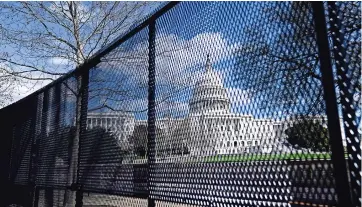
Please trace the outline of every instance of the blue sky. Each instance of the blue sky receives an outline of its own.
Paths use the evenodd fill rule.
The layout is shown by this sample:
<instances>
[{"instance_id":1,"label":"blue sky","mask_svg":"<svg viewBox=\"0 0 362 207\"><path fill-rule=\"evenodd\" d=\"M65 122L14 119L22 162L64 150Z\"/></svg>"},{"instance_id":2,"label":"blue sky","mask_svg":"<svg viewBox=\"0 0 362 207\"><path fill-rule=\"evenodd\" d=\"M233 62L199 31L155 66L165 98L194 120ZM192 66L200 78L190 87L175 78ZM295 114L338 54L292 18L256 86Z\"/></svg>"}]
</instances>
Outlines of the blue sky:
<instances>
[{"instance_id":1,"label":"blue sky","mask_svg":"<svg viewBox=\"0 0 362 207\"><path fill-rule=\"evenodd\" d=\"M278 114L279 118L287 114L280 114L277 108L262 111L259 107L260 99L253 99L245 87L241 83L240 79L247 78L238 76L237 70L242 70L243 66L236 65L237 59L236 49L247 45L251 42L266 41L272 45L276 38L281 32L278 23L268 22L266 9L272 7L274 3L244 2L221 3L217 2L186 2L178 5L169 12L157 20L156 25L156 71L157 99L161 100L165 94L173 94L168 105L160 105L157 109L160 116L167 113L169 108L174 117L187 115L187 104L192 95L193 85L205 69L206 55L210 54L214 70L218 72L222 79L232 101L232 112L242 114L251 114L258 117L268 117ZM133 37L117 49L119 57L127 54L132 56L147 55L147 28L145 30ZM146 71L147 65L147 58L138 66L124 63L115 63L110 71L114 71L114 76L122 76L130 71ZM108 103L118 108L131 107L142 108L146 107L147 92L134 89L136 94L142 94L139 100L131 103ZM258 34L254 37L246 35L246 30L257 29ZM186 86L186 90L175 93L182 85ZM303 109L297 107L293 110L302 111ZM111 76L113 72L107 71L103 75L107 73ZM107 70L106 65L102 64L103 69ZM143 83L147 83L144 76Z\"/></svg>"},{"instance_id":2,"label":"blue sky","mask_svg":"<svg viewBox=\"0 0 362 207\"><path fill-rule=\"evenodd\" d=\"M26 50L22 45L10 44L6 44L1 38L0 41L2 45L0 49L0 55L11 54L11 60L15 60L17 62L30 65L37 67L41 67L45 68L49 71L59 72L63 73L74 69L75 65L66 60L65 60L60 57L55 57L51 54L51 50L38 53L40 51ZM25 16L9 10L2 10L3 13L0 16L0 26L10 30L17 30L22 29L30 33L34 33L45 29L40 24L36 24ZM48 84L51 81L26 81L24 80L14 84L15 89L13 94L14 96L14 102ZM155 11L158 6L165 3L158 2L154 2L143 9L141 14L136 17L140 19L129 18L129 25L135 25L144 20L145 16ZM72 41L70 37L65 34L64 29L55 24L47 23L47 27L51 29L52 32L64 39ZM31 73L31 77L55 78L59 76L53 76L37 73ZM91 4L88 2L82 2L78 10L87 10ZM11 65L10 67L16 71L24 71L23 67ZM18 2L6 2L5 5L9 5L15 7L21 4ZM29 43L35 44L44 40L44 38L40 37ZM54 9L49 1L43 4L50 10ZM86 26L82 27L82 32L89 32ZM39 55L50 56L49 58L39 58ZM16 51L23 51L23 55L17 55ZM48 44L55 45L56 41L52 42L47 40ZM47 14L42 10L36 11L40 14ZM116 39L117 34L109 39ZM110 22L110 26L118 22ZM124 33L127 31L120 31ZM36 4L36 2L32 2L32 3ZM83 14L87 16L87 13ZM119 17L122 17L121 13ZM9 65L5 66L9 68Z\"/></svg>"},{"instance_id":3,"label":"blue sky","mask_svg":"<svg viewBox=\"0 0 362 207\"><path fill-rule=\"evenodd\" d=\"M157 100L162 100L168 93L172 95L167 105L160 105L157 110L159 116L164 116L169 108L173 117L185 116L188 112L188 102L191 97L194 84L205 69L206 55L210 54L213 68L222 78L232 103L232 112L240 114L251 114L257 117L266 117L281 118L292 113L303 112L303 100L286 114L283 111L282 106L262 110L259 103L263 98L263 92L256 97L249 93L250 88L244 86L241 81L250 78L241 76L243 69L243 65L237 65L237 55L236 50L246 46L258 46L263 42L277 48L276 37L283 33L292 34L292 29L277 22L269 21L266 17L277 2L183 2L158 19L156 25L156 48L157 56L156 60L157 86ZM144 110L147 106L147 87L138 87L147 85L147 38L148 32L147 28L120 46L105 58L113 57L118 58L123 56L130 55L137 60L129 60L121 62L110 61L99 64L91 76L91 82L93 77L100 77L105 80L110 80L105 85L109 88L126 90L130 91L127 100L116 101L120 96L112 93L106 103L119 110ZM100 106L105 96L92 99L89 108ZM285 3L275 8L289 10L290 3ZM56 60L53 65L60 68L64 66L60 61ZM142 112L137 117L144 119L147 112ZM278 91L280 86L275 84L272 91ZM254 67L263 67L263 63L254 64ZM187 88L178 93L174 93L181 87ZM280 52L287 53L288 51L281 48ZM309 94L303 94L307 97L313 93L312 89ZM312 88L319 85L311 83ZM270 95L265 92L264 99ZM258 68L258 71L263 71L263 68ZM97 89L91 84L91 88ZM253 36L250 32L255 32Z\"/></svg>"}]
</instances>

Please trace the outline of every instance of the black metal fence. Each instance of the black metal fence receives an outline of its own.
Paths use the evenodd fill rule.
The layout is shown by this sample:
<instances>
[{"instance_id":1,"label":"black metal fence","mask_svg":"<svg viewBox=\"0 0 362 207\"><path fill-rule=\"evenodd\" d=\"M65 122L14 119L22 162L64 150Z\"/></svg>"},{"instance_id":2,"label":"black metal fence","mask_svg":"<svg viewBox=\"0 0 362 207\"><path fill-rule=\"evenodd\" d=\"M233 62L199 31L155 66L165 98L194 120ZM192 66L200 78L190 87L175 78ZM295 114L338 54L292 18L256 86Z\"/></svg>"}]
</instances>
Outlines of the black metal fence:
<instances>
[{"instance_id":1,"label":"black metal fence","mask_svg":"<svg viewBox=\"0 0 362 207\"><path fill-rule=\"evenodd\" d=\"M173 2L168 4L74 71L27 97L0 110L1 158L1 206L19 205L24 206L272 206L361 206L361 108L360 104L361 82L361 2L185 2L179 3Z\"/></svg>"}]
</instances>

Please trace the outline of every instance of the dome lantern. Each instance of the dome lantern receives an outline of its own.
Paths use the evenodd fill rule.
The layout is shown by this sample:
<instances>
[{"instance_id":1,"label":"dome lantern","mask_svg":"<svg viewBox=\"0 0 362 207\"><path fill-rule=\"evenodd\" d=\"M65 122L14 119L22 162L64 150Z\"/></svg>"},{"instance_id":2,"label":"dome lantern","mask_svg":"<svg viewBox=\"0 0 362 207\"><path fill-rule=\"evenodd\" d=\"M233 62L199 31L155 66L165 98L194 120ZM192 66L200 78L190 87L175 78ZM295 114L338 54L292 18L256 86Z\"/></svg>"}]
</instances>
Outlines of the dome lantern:
<instances>
[{"instance_id":1,"label":"dome lantern","mask_svg":"<svg viewBox=\"0 0 362 207\"><path fill-rule=\"evenodd\" d=\"M206 68L206 70L207 72L212 70L211 65L210 59L210 55L208 53L207 55Z\"/></svg>"}]
</instances>

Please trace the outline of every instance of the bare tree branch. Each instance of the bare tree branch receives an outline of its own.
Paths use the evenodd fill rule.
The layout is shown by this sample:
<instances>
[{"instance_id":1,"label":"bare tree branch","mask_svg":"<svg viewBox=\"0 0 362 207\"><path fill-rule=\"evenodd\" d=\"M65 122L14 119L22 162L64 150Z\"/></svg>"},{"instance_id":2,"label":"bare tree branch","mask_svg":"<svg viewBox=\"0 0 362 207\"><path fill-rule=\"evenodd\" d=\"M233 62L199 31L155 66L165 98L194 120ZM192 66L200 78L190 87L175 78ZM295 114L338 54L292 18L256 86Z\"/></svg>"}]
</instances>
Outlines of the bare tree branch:
<instances>
[{"instance_id":1,"label":"bare tree branch","mask_svg":"<svg viewBox=\"0 0 362 207\"><path fill-rule=\"evenodd\" d=\"M73 69L88 59L98 50L105 45L109 44L113 39L121 34L125 31L133 24L149 12L151 7L160 3L131 2L71 2L0 2L0 43L2 46L0 49L0 63L6 66L0 75L5 81L13 76L19 81L23 80L27 82L33 80L36 82L43 80L51 80L50 76L57 76L62 75Z\"/></svg>"}]
</instances>

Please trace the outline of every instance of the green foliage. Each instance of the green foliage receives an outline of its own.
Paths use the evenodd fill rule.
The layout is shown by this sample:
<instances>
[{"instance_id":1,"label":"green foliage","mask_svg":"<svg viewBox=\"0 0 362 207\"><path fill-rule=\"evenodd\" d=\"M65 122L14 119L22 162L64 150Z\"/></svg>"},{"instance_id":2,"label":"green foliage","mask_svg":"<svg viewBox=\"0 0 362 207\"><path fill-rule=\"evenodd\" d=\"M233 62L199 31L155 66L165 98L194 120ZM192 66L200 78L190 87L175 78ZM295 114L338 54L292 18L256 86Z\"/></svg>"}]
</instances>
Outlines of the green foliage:
<instances>
[{"instance_id":1,"label":"green foliage","mask_svg":"<svg viewBox=\"0 0 362 207\"><path fill-rule=\"evenodd\" d=\"M321 124L313 122L312 120L304 120L300 122L295 124L291 127L287 128L285 132L287 136L287 141L294 146L298 148L306 148L310 149L314 151L330 151L329 138L328 134L328 130L321 125Z\"/></svg>"}]
</instances>

